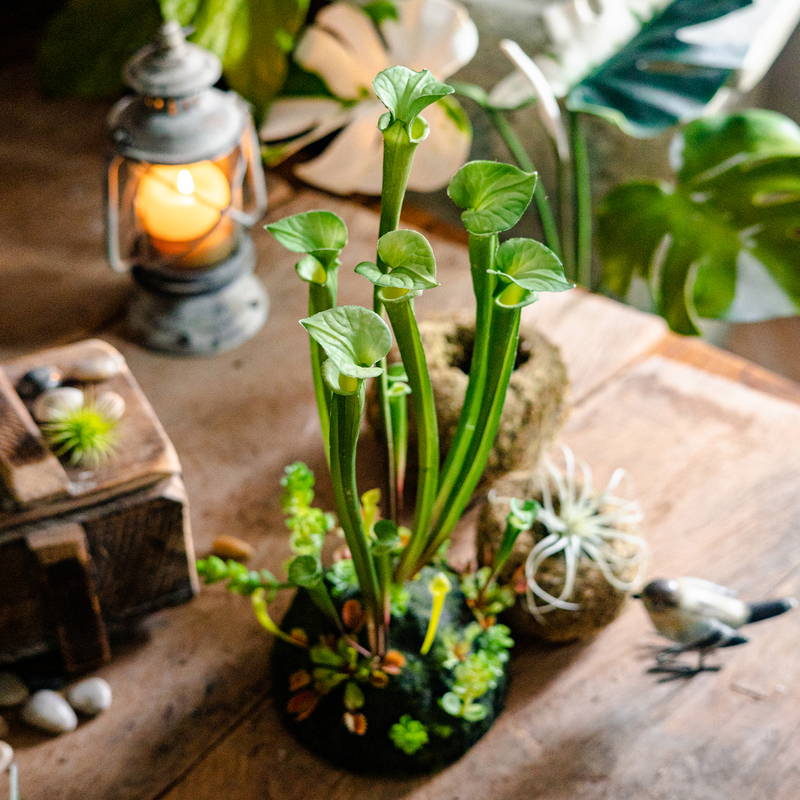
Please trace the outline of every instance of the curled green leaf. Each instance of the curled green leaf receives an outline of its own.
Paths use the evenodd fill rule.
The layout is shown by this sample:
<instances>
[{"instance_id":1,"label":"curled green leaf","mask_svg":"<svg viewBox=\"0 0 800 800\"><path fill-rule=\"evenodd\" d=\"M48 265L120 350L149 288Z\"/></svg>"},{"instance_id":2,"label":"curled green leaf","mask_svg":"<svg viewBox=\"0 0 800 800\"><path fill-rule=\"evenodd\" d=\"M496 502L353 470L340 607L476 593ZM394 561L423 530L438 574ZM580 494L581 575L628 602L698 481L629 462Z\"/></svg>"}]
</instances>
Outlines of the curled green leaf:
<instances>
[{"instance_id":1,"label":"curled green leaf","mask_svg":"<svg viewBox=\"0 0 800 800\"><path fill-rule=\"evenodd\" d=\"M431 246L422 234L408 230L396 230L386 234L378 240L378 255L389 272L382 272L376 265L369 262L363 262L356 267L355 271L365 277L377 286L406 290L414 296L419 294L422 290L439 286L436 276L436 262Z\"/></svg>"},{"instance_id":2,"label":"curled green leaf","mask_svg":"<svg viewBox=\"0 0 800 800\"><path fill-rule=\"evenodd\" d=\"M403 66L394 66L379 73L373 81L373 87L377 96L391 113L391 122L400 121L409 126L424 109L440 98L453 93L453 88L436 80L428 70L417 72Z\"/></svg>"},{"instance_id":3,"label":"curled green leaf","mask_svg":"<svg viewBox=\"0 0 800 800\"><path fill-rule=\"evenodd\" d=\"M268 224L266 228L280 244L292 252L309 254L326 270L339 265L338 256L347 243L348 235L345 224L336 214L326 211L310 211L287 217L274 223ZM302 259L297 266L298 275L305 280L309 280L308 274L313 274L310 268L311 262L305 265Z\"/></svg>"},{"instance_id":4,"label":"curled green leaf","mask_svg":"<svg viewBox=\"0 0 800 800\"><path fill-rule=\"evenodd\" d=\"M462 221L469 232L476 235L486 235L506 231L516 224L530 203L536 186L537 174L525 172L509 164L487 161L473 161L464 165L453 178L448 188L448 195L459 208L465 209L462 215Z\"/></svg>"},{"instance_id":5,"label":"curled green leaf","mask_svg":"<svg viewBox=\"0 0 800 800\"><path fill-rule=\"evenodd\" d=\"M323 311L300 321L311 337L324 349L329 360L342 375L359 380L381 374L381 368L372 365L387 355L391 346L392 338L391 332L385 322L371 310L358 306L342 306Z\"/></svg>"},{"instance_id":6,"label":"curled green leaf","mask_svg":"<svg viewBox=\"0 0 800 800\"><path fill-rule=\"evenodd\" d=\"M539 241L523 238L515 238L506 241L497 250L495 262L497 269L488 271L499 276L501 281L510 282L530 292L538 292L542 291L559 292L574 288L574 284L566 280L562 264L555 254Z\"/></svg>"}]
</instances>

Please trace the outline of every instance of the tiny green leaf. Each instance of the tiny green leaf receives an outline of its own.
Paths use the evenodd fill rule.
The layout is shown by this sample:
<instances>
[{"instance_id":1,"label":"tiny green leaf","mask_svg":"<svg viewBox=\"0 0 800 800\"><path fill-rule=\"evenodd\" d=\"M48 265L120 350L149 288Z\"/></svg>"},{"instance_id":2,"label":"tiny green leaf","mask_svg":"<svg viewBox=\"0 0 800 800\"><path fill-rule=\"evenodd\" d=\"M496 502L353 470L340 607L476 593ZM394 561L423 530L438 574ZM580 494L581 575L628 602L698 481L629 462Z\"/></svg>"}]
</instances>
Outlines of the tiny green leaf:
<instances>
[{"instance_id":1,"label":"tiny green leaf","mask_svg":"<svg viewBox=\"0 0 800 800\"><path fill-rule=\"evenodd\" d=\"M310 211L291 216L267 225L266 229L272 234L279 243L292 252L305 253L314 257L326 270L338 264L338 256L347 243L348 235L345 224L336 214L326 211ZM305 273L309 270L304 266L302 274L298 263L298 273L306 281Z\"/></svg>"},{"instance_id":2,"label":"tiny green leaf","mask_svg":"<svg viewBox=\"0 0 800 800\"><path fill-rule=\"evenodd\" d=\"M460 716L462 709L462 701L454 692L447 692L441 699L441 706L447 713L453 716Z\"/></svg>"},{"instance_id":3,"label":"tiny green leaf","mask_svg":"<svg viewBox=\"0 0 800 800\"><path fill-rule=\"evenodd\" d=\"M325 350L326 354L337 370L347 377L359 379L380 375L382 369L371 366L388 354L393 337L385 322L371 310L358 306L342 306L323 311L300 321L312 338Z\"/></svg>"},{"instance_id":4,"label":"tiny green leaf","mask_svg":"<svg viewBox=\"0 0 800 800\"><path fill-rule=\"evenodd\" d=\"M471 722L475 722L484 719L487 715L487 710L483 705L476 703L469 703L464 709L462 715L465 719Z\"/></svg>"},{"instance_id":5,"label":"tiny green leaf","mask_svg":"<svg viewBox=\"0 0 800 800\"><path fill-rule=\"evenodd\" d=\"M363 692L356 682L349 681L345 684L344 697L344 705L348 711L355 711L364 706L365 702L365 698Z\"/></svg>"},{"instance_id":6,"label":"tiny green leaf","mask_svg":"<svg viewBox=\"0 0 800 800\"><path fill-rule=\"evenodd\" d=\"M375 523L373 531L375 535L375 540L372 546L373 553L377 555L382 555L391 553L401 542L399 529L396 523L391 520L383 519Z\"/></svg>"},{"instance_id":7,"label":"tiny green leaf","mask_svg":"<svg viewBox=\"0 0 800 800\"><path fill-rule=\"evenodd\" d=\"M466 209L462 214L462 221L469 232L478 235L486 235L507 230L516 224L531 201L537 180L537 173L528 173L508 164L486 161L474 161L466 164L455 174L448 188L448 195L459 208Z\"/></svg>"},{"instance_id":8,"label":"tiny green leaf","mask_svg":"<svg viewBox=\"0 0 800 800\"><path fill-rule=\"evenodd\" d=\"M296 556L290 563L288 569L288 577L290 582L295 585L308 589L312 588L320 584L323 579L323 575L321 565L317 558L309 554Z\"/></svg>"},{"instance_id":9,"label":"tiny green leaf","mask_svg":"<svg viewBox=\"0 0 800 800\"><path fill-rule=\"evenodd\" d=\"M375 25L380 26L385 20L399 20L398 11L396 5L388 0L373 0L362 7L362 11L370 17Z\"/></svg>"},{"instance_id":10,"label":"tiny green leaf","mask_svg":"<svg viewBox=\"0 0 800 800\"><path fill-rule=\"evenodd\" d=\"M417 72L403 66L394 66L379 73L373 81L373 87L377 96L390 111L394 121L400 121L408 125L428 106L440 98L454 92L453 88L436 80L428 70Z\"/></svg>"},{"instance_id":11,"label":"tiny green leaf","mask_svg":"<svg viewBox=\"0 0 800 800\"><path fill-rule=\"evenodd\" d=\"M365 277L377 286L398 288L418 292L424 289L439 286L436 276L436 262L431 246L422 234L408 230L396 230L383 235L378 242L378 255L389 271L385 273L381 272L376 265L369 262L363 262L356 267L355 271Z\"/></svg>"}]
</instances>

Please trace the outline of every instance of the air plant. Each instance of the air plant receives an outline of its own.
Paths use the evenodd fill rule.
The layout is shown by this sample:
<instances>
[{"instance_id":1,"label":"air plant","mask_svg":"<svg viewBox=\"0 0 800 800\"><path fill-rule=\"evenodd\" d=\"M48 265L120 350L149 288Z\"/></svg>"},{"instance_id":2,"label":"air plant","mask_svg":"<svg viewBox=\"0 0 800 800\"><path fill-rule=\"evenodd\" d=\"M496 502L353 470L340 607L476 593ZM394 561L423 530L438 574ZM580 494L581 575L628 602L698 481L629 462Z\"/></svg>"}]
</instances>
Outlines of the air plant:
<instances>
[{"instance_id":1,"label":"air plant","mask_svg":"<svg viewBox=\"0 0 800 800\"><path fill-rule=\"evenodd\" d=\"M640 537L629 532L627 527L640 521L643 513L637 503L616 497L613 493L627 473L622 469L617 469L604 489L595 492L591 470L587 463L575 458L570 448L562 446L566 468L562 473L549 458L544 459L541 484L542 504L536 520L544 527L546 534L531 550L525 562L526 594L528 609L539 622L545 621L543 615L556 609L579 611L582 605L573 601L579 562L586 557L598 567L609 584L622 592L630 591L638 582L644 571L648 550L647 543ZM565 576L561 592L556 596L542 588L537 580L543 561L562 553L565 564ZM615 542L625 543L633 552L629 555L623 555L611 545ZM634 577L625 581L620 575L635 567ZM576 466L580 468L580 480L576 474Z\"/></svg>"},{"instance_id":2,"label":"air plant","mask_svg":"<svg viewBox=\"0 0 800 800\"><path fill-rule=\"evenodd\" d=\"M372 87L388 110L378 122L384 143L382 199L376 258L354 268L374 285L372 309L337 303L337 276L348 234L344 222L331 212L313 211L292 216L266 226L278 242L300 256L295 272L309 287L309 316L300 321L310 336L312 374L338 519L346 545L345 556L328 569L321 562L322 537L330 526L325 516L310 509L310 484L297 464L286 471L284 506L292 516L294 558L287 565L288 582L211 559L198 564L207 581L228 579L233 590L252 595L259 621L275 632L265 606L280 588L290 585L304 588L287 614L276 646L290 676L305 671L311 679L287 699L287 712L308 731L306 718L333 712L333 694L352 685L335 712L350 732L364 737L373 714L383 719L385 740L398 748L386 763L413 750L416 764L430 769L456 757L486 730L499 709L510 637L486 609L501 601L494 587L495 570L475 590L478 621L467 640L461 633L470 608L458 577L443 558L450 537L480 479L494 441L517 350L521 308L536 301L539 292L569 290L560 262L542 243L514 237L501 243L498 235L514 226L532 199L537 175L495 162L470 162L458 170L447 191L459 208L469 235L469 259L477 307L476 336L466 397L457 431L441 469L436 413L428 369L414 311L414 297L439 286L433 247L419 232L399 229L400 213L415 150L428 133L421 111L453 90L424 72L397 66L377 74ZM356 480L356 452L367 378L377 379L390 467L388 507L379 508L377 490L360 494ZM406 402L410 402L416 425L418 461L413 519L404 527L398 514L406 438ZM382 703L369 700L369 693L391 684L406 700L391 721ZM389 376L385 362L394 336L402 361L402 373ZM296 531L299 518L314 523L299 542ZM357 762L357 750L338 753L344 763ZM440 699L430 708L432 686ZM510 547L522 523L509 534ZM459 643L451 653L444 641ZM424 732L432 744L423 747ZM426 675L425 690L417 683Z\"/></svg>"},{"instance_id":3,"label":"air plant","mask_svg":"<svg viewBox=\"0 0 800 800\"><path fill-rule=\"evenodd\" d=\"M55 401L47 409L42 429L49 444L57 456L67 458L71 465L95 468L114 454L118 437L118 426L124 412L124 400L115 392L103 392L98 396L84 395L80 403Z\"/></svg>"}]
</instances>

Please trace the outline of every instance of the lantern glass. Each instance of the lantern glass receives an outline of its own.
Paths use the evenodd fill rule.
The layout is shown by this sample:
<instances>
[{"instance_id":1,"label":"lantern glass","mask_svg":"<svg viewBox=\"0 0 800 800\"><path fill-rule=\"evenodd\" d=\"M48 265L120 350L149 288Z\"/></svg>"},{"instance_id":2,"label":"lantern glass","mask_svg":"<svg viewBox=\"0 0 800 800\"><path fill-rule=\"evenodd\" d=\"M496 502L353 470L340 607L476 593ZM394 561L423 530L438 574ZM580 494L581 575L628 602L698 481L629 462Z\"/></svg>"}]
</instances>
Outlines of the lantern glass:
<instances>
[{"instance_id":1,"label":"lantern glass","mask_svg":"<svg viewBox=\"0 0 800 800\"><path fill-rule=\"evenodd\" d=\"M109 167L109 227L117 232L110 243L111 262L123 271L134 265L151 269L202 270L212 268L236 252L248 227L264 212L263 182L255 172L258 167L254 132L249 125L240 141L232 151L220 157L183 164L146 162L119 155L112 157Z\"/></svg>"}]
</instances>

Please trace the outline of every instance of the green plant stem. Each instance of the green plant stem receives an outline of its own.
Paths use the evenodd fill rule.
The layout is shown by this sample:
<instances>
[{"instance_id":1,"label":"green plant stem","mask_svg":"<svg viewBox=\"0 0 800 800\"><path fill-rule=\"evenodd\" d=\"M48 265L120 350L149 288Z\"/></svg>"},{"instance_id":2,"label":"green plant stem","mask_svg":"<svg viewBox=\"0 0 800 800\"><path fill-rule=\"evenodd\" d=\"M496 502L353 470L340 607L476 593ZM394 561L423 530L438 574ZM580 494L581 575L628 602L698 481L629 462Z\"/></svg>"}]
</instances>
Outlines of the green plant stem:
<instances>
[{"instance_id":1,"label":"green plant stem","mask_svg":"<svg viewBox=\"0 0 800 800\"><path fill-rule=\"evenodd\" d=\"M574 184L572 178L573 166L571 160L558 159L557 166L558 199L559 211L559 225L562 236L562 245L561 258L566 279L574 283L576 279L575 254L575 242L573 222L575 209L574 204Z\"/></svg>"},{"instance_id":2,"label":"green plant stem","mask_svg":"<svg viewBox=\"0 0 800 800\"><path fill-rule=\"evenodd\" d=\"M397 504L397 519L403 513L403 495L407 456L408 434L408 401L406 393L395 395L389 390L390 421L392 428L392 438L394 450L394 478L397 496L396 500Z\"/></svg>"},{"instance_id":3,"label":"green plant stem","mask_svg":"<svg viewBox=\"0 0 800 800\"><path fill-rule=\"evenodd\" d=\"M377 652L377 630L382 624L377 572L361 520L355 472L356 450L363 404L363 381L357 394L352 395L332 394L330 437L331 475L339 521L344 533L361 589L363 601L370 618L370 646Z\"/></svg>"},{"instance_id":4,"label":"green plant stem","mask_svg":"<svg viewBox=\"0 0 800 800\"><path fill-rule=\"evenodd\" d=\"M379 237L398 228L409 174L417 144L411 141L405 125L399 121L394 121L383 133L384 144L383 159L383 179L379 228ZM387 361L384 357L379 363L383 370L378 383L381 416L386 439L388 468L389 508L389 517L396 520L398 512L398 476L396 470L394 431L388 394ZM379 296L379 287L375 287L373 294L373 311L378 314L382 314L383 306ZM379 256L375 260L381 272L387 271Z\"/></svg>"},{"instance_id":5,"label":"green plant stem","mask_svg":"<svg viewBox=\"0 0 800 800\"><path fill-rule=\"evenodd\" d=\"M414 524L410 539L403 552L395 577L400 583L411 577L417 570L409 571L424 545L428 532L438 484L439 460L439 447L438 428L432 389L425 356L414 314L413 299L386 306L408 379L417 429L418 471Z\"/></svg>"},{"instance_id":6,"label":"green plant stem","mask_svg":"<svg viewBox=\"0 0 800 800\"><path fill-rule=\"evenodd\" d=\"M487 114L515 160L520 168L527 172L535 172L535 166L504 114L497 109L485 107ZM560 258L562 257L562 247L557 224L543 184L541 180L537 180L534 196L541 222L547 246Z\"/></svg>"},{"instance_id":7,"label":"green plant stem","mask_svg":"<svg viewBox=\"0 0 800 800\"><path fill-rule=\"evenodd\" d=\"M591 184L586 136L582 126L580 114L574 111L569 111L569 124L573 162L574 198L575 205L573 218L575 247L575 276L577 283L590 290L592 289L592 229Z\"/></svg>"},{"instance_id":8,"label":"green plant stem","mask_svg":"<svg viewBox=\"0 0 800 800\"><path fill-rule=\"evenodd\" d=\"M470 234L468 239L473 288L476 300L476 316L475 339L469 373L469 380L457 427L442 472L439 488L433 510L433 519L438 519L449 500L463 466L464 458L473 439L483 397L486 380L492 312L494 305L492 294L497 278L486 270L492 269L498 239L497 235L479 236Z\"/></svg>"},{"instance_id":9,"label":"green plant stem","mask_svg":"<svg viewBox=\"0 0 800 800\"><path fill-rule=\"evenodd\" d=\"M431 534L424 550L415 566L417 570L433 558L455 527L481 477L498 429L507 388L516 358L519 332L520 308L506 308L498 306L493 314L490 352L497 354L489 363L485 390L490 402L483 404L478 421L479 438L474 439L467 455L455 492Z\"/></svg>"},{"instance_id":10,"label":"green plant stem","mask_svg":"<svg viewBox=\"0 0 800 800\"><path fill-rule=\"evenodd\" d=\"M330 420L331 391L326 384L322 375L322 366L326 358L323 348L311 337L310 342L310 351L313 383L327 464L330 464L329 438ZM328 272L328 277L324 286L313 282L309 284L309 316L334 307L336 296L337 272L336 268L331 268Z\"/></svg>"}]
</instances>

